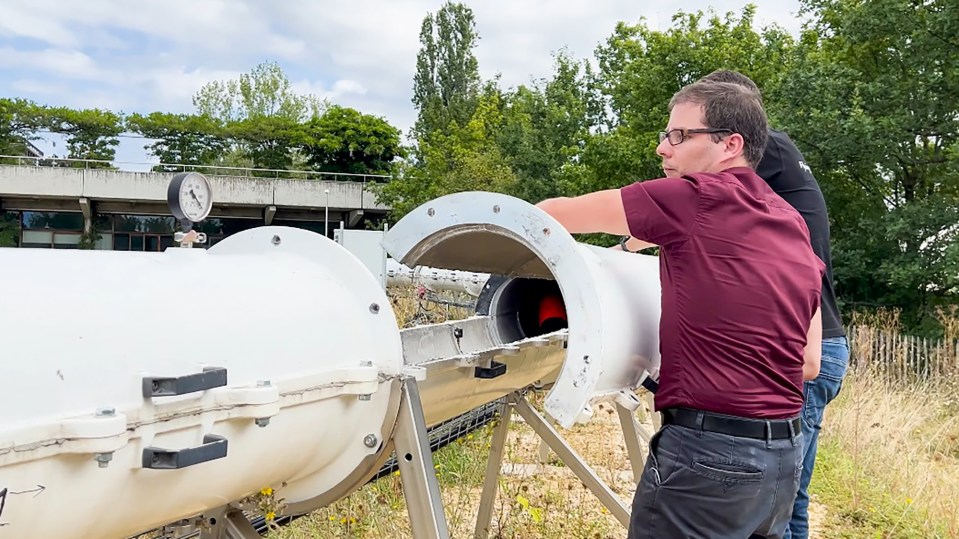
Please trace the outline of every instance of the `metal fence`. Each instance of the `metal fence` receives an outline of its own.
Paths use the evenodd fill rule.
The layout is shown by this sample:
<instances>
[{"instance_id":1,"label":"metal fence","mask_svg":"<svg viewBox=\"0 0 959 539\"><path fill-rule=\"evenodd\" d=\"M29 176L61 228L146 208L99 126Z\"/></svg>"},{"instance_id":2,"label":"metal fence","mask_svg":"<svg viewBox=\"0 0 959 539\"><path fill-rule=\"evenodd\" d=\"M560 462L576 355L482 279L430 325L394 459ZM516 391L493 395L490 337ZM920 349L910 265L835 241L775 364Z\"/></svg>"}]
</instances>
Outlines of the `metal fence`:
<instances>
[{"instance_id":1,"label":"metal fence","mask_svg":"<svg viewBox=\"0 0 959 539\"><path fill-rule=\"evenodd\" d=\"M865 326L850 326L847 330L851 354L850 362L853 367L866 370L894 381L908 382L925 381L954 381L959 375L959 341L948 339L931 339L907 335L892 331Z\"/></svg>"}]
</instances>

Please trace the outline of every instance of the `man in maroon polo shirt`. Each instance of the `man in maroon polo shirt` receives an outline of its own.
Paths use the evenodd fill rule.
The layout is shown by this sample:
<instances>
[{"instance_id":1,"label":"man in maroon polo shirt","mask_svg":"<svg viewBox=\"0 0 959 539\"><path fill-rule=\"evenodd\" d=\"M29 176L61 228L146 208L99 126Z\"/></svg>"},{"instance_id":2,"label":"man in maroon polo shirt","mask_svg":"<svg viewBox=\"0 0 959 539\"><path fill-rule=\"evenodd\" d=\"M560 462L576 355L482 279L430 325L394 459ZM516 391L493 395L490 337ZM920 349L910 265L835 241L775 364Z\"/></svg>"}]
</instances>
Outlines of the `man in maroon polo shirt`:
<instances>
[{"instance_id":1,"label":"man in maroon polo shirt","mask_svg":"<svg viewBox=\"0 0 959 539\"><path fill-rule=\"evenodd\" d=\"M662 361L655 407L663 413L663 426L650 441L650 454L633 503L629 538L714 537L782 537L790 517L802 466L802 438L799 417L803 403L803 382L818 375L821 346L820 290L824 266L810 248L809 233L800 215L754 173L767 141L767 121L760 100L745 88L729 83L702 81L683 88L670 101L670 120L657 148L666 177L573 198L550 199L537 205L574 233L602 232L627 235L660 247L662 291L661 344Z\"/></svg>"}]
</instances>

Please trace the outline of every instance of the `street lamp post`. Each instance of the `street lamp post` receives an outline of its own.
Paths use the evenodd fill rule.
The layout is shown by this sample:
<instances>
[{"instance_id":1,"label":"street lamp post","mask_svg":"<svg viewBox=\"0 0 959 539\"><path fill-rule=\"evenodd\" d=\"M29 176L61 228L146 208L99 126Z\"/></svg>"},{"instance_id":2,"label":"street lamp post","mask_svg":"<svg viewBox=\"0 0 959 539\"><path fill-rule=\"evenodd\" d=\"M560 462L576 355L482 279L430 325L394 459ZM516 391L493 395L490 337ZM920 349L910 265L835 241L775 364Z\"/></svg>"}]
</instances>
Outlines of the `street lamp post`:
<instances>
[{"instance_id":1,"label":"street lamp post","mask_svg":"<svg viewBox=\"0 0 959 539\"><path fill-rule=\"evenodd\" d=\"M329 214L329 188L323 191L326 195L326 201L324 219L324 235L329 238L328 230Z\"/></svg>"}]
</instances>

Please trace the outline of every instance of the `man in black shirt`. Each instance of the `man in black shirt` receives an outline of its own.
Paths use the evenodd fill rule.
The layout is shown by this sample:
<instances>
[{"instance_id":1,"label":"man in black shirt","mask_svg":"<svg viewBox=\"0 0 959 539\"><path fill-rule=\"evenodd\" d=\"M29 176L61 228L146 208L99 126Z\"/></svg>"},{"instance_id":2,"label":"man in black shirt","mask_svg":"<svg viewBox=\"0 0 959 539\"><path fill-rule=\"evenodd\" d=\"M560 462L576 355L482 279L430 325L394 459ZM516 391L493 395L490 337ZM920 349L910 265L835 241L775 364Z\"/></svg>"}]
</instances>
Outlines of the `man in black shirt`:
<instances>
[{"instance_id":1,"label":"man in black shirt","mask_svg":"<svg viewBox=\"0 0 959 539\"><path fill-rule=\"evenodd\" d=\"M826 266L822 284L822 356L820 373L815 379L805 382L802 430L805 444L803 470L791 520L785 534L785 538L804 539L808 537L808 489L815 462L818 439L825 408L838 394L848 366L849 349L834 290L830 250L830 235L827 209L820 187L800 151L785 133L769 130L768 144L756 171L774 191L801 214L809 230L813 250ZM702 79L739 84L750 89L759 95L760 91L751 79L735 71L717 70Z\"/></svg>"}]
</instances>

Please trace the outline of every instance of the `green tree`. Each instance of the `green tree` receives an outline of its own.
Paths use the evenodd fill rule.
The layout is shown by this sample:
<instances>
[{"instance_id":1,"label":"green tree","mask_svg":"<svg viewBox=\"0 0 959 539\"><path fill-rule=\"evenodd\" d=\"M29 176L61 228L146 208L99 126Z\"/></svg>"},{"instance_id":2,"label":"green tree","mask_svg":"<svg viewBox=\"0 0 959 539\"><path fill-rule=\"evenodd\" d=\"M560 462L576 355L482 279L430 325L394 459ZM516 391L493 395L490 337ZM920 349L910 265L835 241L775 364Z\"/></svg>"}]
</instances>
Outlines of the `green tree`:
<instances>
[{"instance_id":1,"label":"green tree","mask_svg":"<svg viewBox=\"0 0 959 539\"><path fill-rule=\"evenodd\" d=\"M420 143L419 152L423 159L419 162L403 161L396 165L393 178L377 189L378 200L392 207L391 219L397 220L414 208L430 200L446 194L467 191L487 191L508 193L515 189L516 178L496 143L495 134L503 122L501 97L495 87L489 84L478 100L476 109L471 119L462 127L453 122L449 126L450 134L437 133Z\"/></svg>"},{"instance_id":2,"label":"green tree","mask_svg":"<svg viewBox=\"0 0 959 539\"><path fill-rule=\"evenodd\" d=\"M429 14L423 19L420 35L421 47L417 55L412 101L418 112L418 117L413 129L414 135L418 140L438 132L449 134L448 128L453 121L460 127L469 122L473 115L481 83L478 71L478 63L473 51L480 37L475 28L475 23L472 10L463 4L446 2L435 15Z\"/></svg>"},{"instance_id":3,"label":"green tree","mask_svg":"<svg viewBox=\"0 0 959 539\"><path fill-rule=\"evenodd\" d=\"M400 132L383 118L363 114L354 109L333 105L328 108L322 116L315 117L306 125L303 141L303 150L310 165L316 171L362 174L389 174L395 158L403 155L400 142Z\"/></svg>"},{"instance_id":4,"label":"green tree","mask_svg":"<svg viewBox=\"0 0 959 539\"><path fill-rule=\"evenodd\" d=\"M47 109L45 112L50 130L66 136L68 158L113 161L120 136L124 129L123 122L119 114L101 109L89 109L77 110L61 107ZM70 166L82 168L112 168L111 163L74 163Z\"/></svg>"},{"instance_id":5,"label":"green tree","mask_svg":"<svg viewBox=\"0 0 959 539\"><path fill-rule=\"evenodd\" d=\"M295 148L303 137L300 125L321 113L326 104L314 96L296 94L283 70L275 62L266 62L258 65L249 72L234 80L210 82L199 90L193 99L198 115L212 118L224 122L227 135L232 137L235 144L216 164L231 166L243 166L248 164L258 168L285 169L291 168L296 159Z\"/></svg>"},{"instance_id":6,"label":"green tree","mask_svg":"<svg viewBox=\"0 0 959 539\"><path fill-rule=\"evenodd\" d=\"M148 138L159 140L143 147L158 158L161 164L153 167L154 172L172 172L184 169L171 164L200 165L213 163L222 157L228 146L222 122L209 116L154 112L148 115L132 114L126 120L127 128Z\"/></svg>"},{"instance_id":7,"label":"green tree","mask_svg":"<svg viewBox=\"0 0 959 539\"><path fill-rule=\"evenodd\" d=\"M496 135L499 147L517 176L517 183L512 194L533 203L568 193L582 171L578 160L590 138L590 127L595 124L601 113L601 104L590 83L591 74L587 62L578 63L563 52L555 56L555 72L552 78L531 87L521 86L505 96L504 123Z\"/></svg>"},{"instance_id":8,"label":"green tree","mask_svg":"<svg viewBox=\"0 0 959 539\"><path fill-rule=\"evenodd\" d=\"M834 262L839 294L854 305L901 307L905 322L915 328L934 328L933 308L942 303L956 303L959 272L959 247L956 224L959 219L959 39L959 5L945 0L806 0L802 4L813 20L804 33L789 72L768 96L773 106L801 147L823 186L833 220Z\"/></svg>"},{"instance_id":9,"label":"green tree","mask_svg":"<svg viewBox=\"0 0 959 539\"><path fill-rule=\"evenodd\" d=\"M0 98L0 155L12 155L17 156L25 154L27 142L37 139L36 132L46 126L46 120L43 108L30 101L17 98Z\"/></svg>"}]
</instances>

